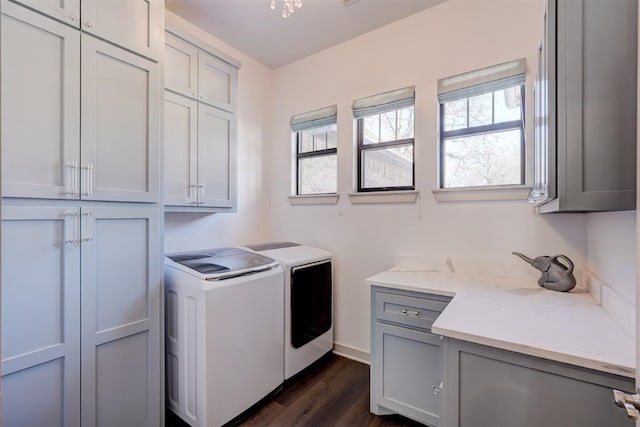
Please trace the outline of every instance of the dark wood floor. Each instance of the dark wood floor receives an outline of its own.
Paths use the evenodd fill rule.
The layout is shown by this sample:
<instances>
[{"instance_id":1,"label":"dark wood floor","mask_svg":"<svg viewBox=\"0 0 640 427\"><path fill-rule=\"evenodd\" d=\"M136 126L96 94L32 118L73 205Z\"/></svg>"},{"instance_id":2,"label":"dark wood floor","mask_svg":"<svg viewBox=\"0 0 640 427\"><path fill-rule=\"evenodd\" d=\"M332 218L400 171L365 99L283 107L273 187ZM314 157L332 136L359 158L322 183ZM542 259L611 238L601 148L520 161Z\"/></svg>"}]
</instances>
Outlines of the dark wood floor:
<instances>
[{"instance_id":1,"label":"dark wood floor","mask_svg":"<svg viewBox=\"0 0 640 427\"><path fill-rule=\"evenodd\" d=\"M400 426L405 427L415 427L423 425L399 416L375 416L369 412L369 366L336 355L328 355L305 371L286 383L282 391L260 407L253 415L241 422L238 426L279 427L307 426L382 427ZM167 418L167 426L178 425L168 418Z\"/></svg>"}]
</instances>

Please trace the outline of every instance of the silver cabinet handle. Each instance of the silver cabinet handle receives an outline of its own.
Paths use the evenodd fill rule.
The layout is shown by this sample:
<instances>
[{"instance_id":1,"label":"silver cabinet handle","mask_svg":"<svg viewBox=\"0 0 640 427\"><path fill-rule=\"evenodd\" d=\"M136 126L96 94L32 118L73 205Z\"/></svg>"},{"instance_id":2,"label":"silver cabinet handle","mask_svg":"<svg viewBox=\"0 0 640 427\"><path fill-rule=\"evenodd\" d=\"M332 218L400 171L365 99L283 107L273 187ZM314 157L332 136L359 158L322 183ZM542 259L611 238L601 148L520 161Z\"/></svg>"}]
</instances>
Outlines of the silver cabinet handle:
<instances>
[{"instance_id":1,"label":"silver cabinet handle","mask_svg":"<svg viewBox=\"0 0 640 427\"><path fill-rule=\"evenodd\" d=\"M205 184L201 184L197 186L201 193L201 195L198 199L198 204L204 204L205 194Z\"/></svg>"},{"instance_id":2,"label":"silver cabinet handle","mask_svg":"<svg viewBox=\"0 0 640 427\"><path fill-rule=\"evenodd\" d=\"M86 163L88 164L82 166L82 169L86 171L85 187L83 192L82 195L87 196L92 196L93 194L93 175L94 167L92 163Z\"/></svg>"},{"instance_id":3,"label":"silver cabinet handle","mask_svg":"<svg viewBox=\"0 0 640 427\"><path fill-rule=\"evenodd\" d=\"M197 190L196 192L197 186L198 185L192 184L190 185L189 186L189 204L196 204L198 203L197 198ZM196 191L195 198L194 195L194 191Z\"/></svg>"},{"instance_id":4,"label":"silver cabinet handle","mask_svg":"<svg viewBox=\"0 0 640 427\"><path fill-rule=\"evenodd\" d=\"M65 165L69 171L69 189L68 194L74 196L79 194L78 183L78 171L79 167L78 162L72 161Z\"/></svg>"},{"instance_id":5,"label":"silver cabinet handle","mask_svg":"<svg viewBox=\"0 0 640 427\"><path fill-rule=\"evenodd\" d=\"M68 211L63 215L68 216L73 218L73 223L72 227L73 229L72 238L70 239L64 240L65 245L66 244L71 244L76 245L80 243L80 242L77 237L77 232L78 226L77 222L78 212L74 210L70 211Z\"/></svg>"},{"instance_id":6,"label":"silver cabinet handle","mask_svg":"<svg viewBox=\"0 0 640 427\"><path fill-rule=\"evenodd\" d=\"M420 312L418 311L414 311L413 314L415 316L420 316Z\"/></svg>"},{"instance_id":7,"label":"silver cabinet handle","mask_svg":"<svg viewBox=\"0 0 640 427\"><path fill-rule=\"evenodd\" d=\"M81 216L86 216L91 227L87 227L90 232L88 237L84 237L80 239L80 242L89 242L94 240L94 229L93 216L93 212L91 211L86 211L81 213Z\"/></svg>"},{"instance_id":8,"label":"silver cabinet handle","mask_svg":"<svg viewBox=\"0 0 640 427\"><path fill-rule=\"evenodd\" d=\"M407 314L407 309L403 309L401 310L402 314Z\"/></svg>"}]
</instances>

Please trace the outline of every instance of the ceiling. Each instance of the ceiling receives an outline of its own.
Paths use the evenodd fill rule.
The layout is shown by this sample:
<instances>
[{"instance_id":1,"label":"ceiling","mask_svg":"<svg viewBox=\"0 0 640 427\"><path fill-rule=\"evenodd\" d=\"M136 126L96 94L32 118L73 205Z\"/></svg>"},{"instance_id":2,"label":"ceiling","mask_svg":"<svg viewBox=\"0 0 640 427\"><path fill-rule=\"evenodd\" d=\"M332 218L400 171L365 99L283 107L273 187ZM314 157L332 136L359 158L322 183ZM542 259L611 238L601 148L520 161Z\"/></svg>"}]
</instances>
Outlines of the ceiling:
<instances>
[{"instance_id":1,"label":"ceiling","mask_svg":"<svg viewBox=\"0 0 640 427\"><path fill-rule=\"evenodd\" d=\"M346 6L344 0L303 0L303 7L287 18L282 18L282 0L278 0L276 11L270 9L270 0L166 0L167 8L237 49L271 68L277 68L372 30L440 3L445 0L350 0Z\"/></svg>"}]
</instances>

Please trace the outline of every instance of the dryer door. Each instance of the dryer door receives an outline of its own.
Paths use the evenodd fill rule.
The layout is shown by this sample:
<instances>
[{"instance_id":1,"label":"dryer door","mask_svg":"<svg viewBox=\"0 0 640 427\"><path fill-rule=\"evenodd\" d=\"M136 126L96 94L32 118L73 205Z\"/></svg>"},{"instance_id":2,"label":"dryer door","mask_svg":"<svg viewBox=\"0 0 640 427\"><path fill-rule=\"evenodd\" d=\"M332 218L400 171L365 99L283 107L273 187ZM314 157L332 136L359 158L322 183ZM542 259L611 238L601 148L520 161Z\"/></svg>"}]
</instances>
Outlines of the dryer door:
<instances>
[{"instance_id":1,"label":"dryer door","mask_svg":"<svg viewBox=\"0 0 640 427\"><path fill-rule=\"evenodd\" d=\"M332 268L330 259L322 262L293 268L291 275L291 345L295 348L299 348L328 331L332 325Z\"/></svg>"}]
</instances>

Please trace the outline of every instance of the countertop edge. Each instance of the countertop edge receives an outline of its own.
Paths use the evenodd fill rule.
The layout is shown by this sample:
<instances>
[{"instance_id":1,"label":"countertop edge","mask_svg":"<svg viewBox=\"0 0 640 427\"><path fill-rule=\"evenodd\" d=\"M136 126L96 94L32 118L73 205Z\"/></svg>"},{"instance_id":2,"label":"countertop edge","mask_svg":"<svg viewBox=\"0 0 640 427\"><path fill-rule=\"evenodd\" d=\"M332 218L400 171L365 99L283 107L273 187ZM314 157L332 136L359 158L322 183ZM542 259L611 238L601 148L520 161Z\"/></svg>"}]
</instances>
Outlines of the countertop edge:
<instances>
[{"instance_id":1,"label":"countertop edge","mask_svg":"<svg viewBox=\"0 0 640 427\"><path fill-rule=\"evenodd\" d=\"M626 366L601 360L563 352L543 347L533 346L521 343L501 340L489 337L440 327L437 319L432 326L432 332L447 337L496 348L545 359L556 362L629 378L635 378L636 369L632 366ZM386 271L370 277L364 280L368 285L383 288L393 289L451 297L453 303L458 292L454 290L435 289L430 287L427 282L424 286L396 283L382 278L384 273L401 273L403 272ZM451 278L455 273L439 273ZM446 313L449 306L444 309L442 313ZM430 273L428 272L412 272L416 273Z\"/></svg>"}]
</instances>

